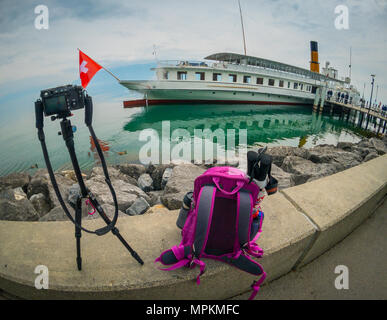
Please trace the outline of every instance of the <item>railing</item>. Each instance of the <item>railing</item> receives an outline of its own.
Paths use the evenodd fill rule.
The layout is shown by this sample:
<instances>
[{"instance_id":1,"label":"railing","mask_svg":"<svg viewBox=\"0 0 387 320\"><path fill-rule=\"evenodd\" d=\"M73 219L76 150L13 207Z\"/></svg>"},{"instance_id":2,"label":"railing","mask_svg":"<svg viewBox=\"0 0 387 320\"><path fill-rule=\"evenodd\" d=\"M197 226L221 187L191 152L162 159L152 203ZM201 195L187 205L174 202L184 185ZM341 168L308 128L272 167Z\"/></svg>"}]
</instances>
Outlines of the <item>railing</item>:
<instances>
[{"instance_id":1,"label":"railing","mask_svg":"<svg viewBox=\"0 0 387 320\"><path fill-rule=\"evenodd\" d=\"M257 66L244 65L231 63L221 62L208 62L198 61L168 60L158 61L158 67L179 67L183 68L187 67L198 68L210 68L223 69L227 71L235 72L258 73L263 75L270 76L283 77L290 80L299 81L302 79L303 81L310 80L310 84L316 84L315 81L321 81L321 79L317 79L320 77L316 73L316 78L311 78L306 76L302 74L297 74L290 72Z\"/></svg>"}]
</instances>

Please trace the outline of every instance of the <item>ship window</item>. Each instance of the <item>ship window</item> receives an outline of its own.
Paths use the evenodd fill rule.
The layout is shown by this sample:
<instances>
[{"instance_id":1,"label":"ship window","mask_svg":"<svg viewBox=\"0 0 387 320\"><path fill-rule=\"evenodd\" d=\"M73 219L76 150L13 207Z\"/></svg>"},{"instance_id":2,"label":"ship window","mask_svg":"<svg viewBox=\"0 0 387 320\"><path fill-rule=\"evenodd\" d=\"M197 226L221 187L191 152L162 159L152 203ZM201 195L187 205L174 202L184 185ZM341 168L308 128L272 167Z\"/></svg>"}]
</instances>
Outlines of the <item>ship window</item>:
<instances>
[{"instance_id":1,"label":"ship window","mask_svg":"<svg viewBox=\"0 0 387 320\"><path fill-rule=\"evenodd\" d=\"M221 81L221 74L219 73L213 73L213 81Z\"/></svg>"},{"instance_id":2,"label":"ship window","mask_svg":"<svg viewBox=\"0 0 387 320\"><path fill-rule=\"evenodd\" d=\"M197 80L205 80L205 73L203 72L197 72L195 73L196 79Z\"/></svg>"},{"instance_id":3,"label":"ship window","mask_svg":"<svg viewBox=\"0 0 387 320\"><path fill-rule=\"evenodd\" d=\"M183 71L178 71L177 74L177 79L180 80L187 80L187 72Z\"/></svg>"},{"instance_id":4,"label":"ship window","mask_svg":"<svg viewBox=\"0 0 387 320\"><path fill-rule=\"evenodd\" d=\"M163 74L163 79L167 80L168 79L169 73L168 71L164 71Z\"/></svg>"},{"instance_id":5,"label":"ship window","mask_svg":"<svg viewBox=\"0 0 387 320\"><path fill-rule=\"evenodd\" d=\"M303 90L303 85L304 84L300 83L300 90Z\"/></svg>"},{"instance_id":6,"label":"ship window","mask_svg":"<svg viewBox=\"0 0 387 320\"><path fill-rule=\"evenodd\" d=\"M257 79L256 83L260 85L264 84L263 83L263 78L257 78Z\"/></svg>"},{"instance_id":7,"label":"ship window","mask_svg":"<svg viewBox=\"0 0 387 320\"><path fill-rule=\"evenodd\" d=\"M245 76L247 75L243 76L243 82L246 83L251 83L251 76Z\"/></svg>"},{"instance_id":8,"label":"ship window","mask_svg":"<svg viewBox=\"0 0 387 320\"><path fill-rule=\"evenodd\" d=\"M275 82L275 80L273 79L269 79L268 82L269 87L270 86L274 86Z\"/></svg>"},{"instance_id":9,"label":"ship window","mask_svg":"<svg viewBox=\"0 0 387 320\"><path fill-rule=\"evenodd\" d=\"M298 89L298 83L295 82L294 85L294 89Z\"/></svg>"},{"instance_id":10,"label":"ship window","mask_svg":"<svg viewBox=\"0 0 387 320\"><path fill-rule=\"evenodd\" d=\"M237 75L235 74L229 74L229 82L237 82Z\"/></svg>"},{"instance_id":11,"label":"ship window","mask_svg":"<svg viewBox=\"0 0 387 320\"><path fill-rule=\"evenodd\" d=\"M284 82L285 81L281 80L279 82L279 87L284 87Z\"/></svg>"},{"instance_id":12,"label":"ship window","mask_svg":"<svg viewBox=\"0 0 387 320\"><path fill-rule=\"evenodd\" d=\"M290 82L288 82L288 88L290 88Z\"/></svg>"}]
</instances>

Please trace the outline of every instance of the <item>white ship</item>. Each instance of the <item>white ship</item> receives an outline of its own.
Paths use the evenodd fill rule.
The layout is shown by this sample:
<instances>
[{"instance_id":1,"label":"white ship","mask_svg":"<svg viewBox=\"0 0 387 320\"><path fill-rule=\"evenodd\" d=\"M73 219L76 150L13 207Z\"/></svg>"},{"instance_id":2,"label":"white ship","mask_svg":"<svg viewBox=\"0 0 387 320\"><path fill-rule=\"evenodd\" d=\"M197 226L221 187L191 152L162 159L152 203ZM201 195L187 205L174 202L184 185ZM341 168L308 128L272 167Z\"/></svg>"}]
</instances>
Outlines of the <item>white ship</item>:
<instances>
[{"instance_id":1,"label":"white ship","mask_svg":"<svg viewBox=\"0 0 387 320\"><path fill-rule=\"evenodd\" d=\"M337 71L327 64L322 73L262 58L233 53L216 53L206 57L204 61L160 61L154 70L156 74L156 80L139 80L135 81L121 80L121 84L129 89L143 94L148 104L189 103L233 103L256 104L313 104L316 92L320 87L325 90L324 94L327 99L337 99L351 103L357 103L360 96L358 91L350 84L350 78L339 80ZM136 101L125 101L124 106L136 105ZM318 62L312 59L311 69L318 67ZM317 48L317 43L311 41L312 47ZM311 56L317 55L312 49Z\"/></svg>"}]
</instances>

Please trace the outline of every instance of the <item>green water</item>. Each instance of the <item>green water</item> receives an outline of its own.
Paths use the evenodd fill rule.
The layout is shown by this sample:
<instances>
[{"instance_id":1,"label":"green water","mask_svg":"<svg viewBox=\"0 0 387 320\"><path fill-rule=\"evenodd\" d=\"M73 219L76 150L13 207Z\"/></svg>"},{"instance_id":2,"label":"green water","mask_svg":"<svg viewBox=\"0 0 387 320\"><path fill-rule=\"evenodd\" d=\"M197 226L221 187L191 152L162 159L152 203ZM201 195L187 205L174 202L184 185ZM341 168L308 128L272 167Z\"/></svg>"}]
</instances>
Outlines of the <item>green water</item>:
<instances>
[{"instance_id":1,"label":"green water","mask_svg":"<svg viewBox=\"0 0 387 320\"><path fill-rule=\"evenodd\" d=\"M192 137L195 129L210 129L214 131L219 128L225 130L235 129L236 143L238 143L240 129L247 129L247 145L251 148L263 145L272 146L276 145L299 146L309 148L319 144L336 144L340 141L356 142L361 139L350 123L354 120L351 116L349 123L342 121L337 117L321 116L313 114L311 107L291 106L221 105L163 105L149 107L148 112L143 108L123 109L121 101L104 104L95 104L94 121L94 128L99 139L104 141L111 148L105 153L108 164L116 164L122 162L139 162L139 151L146 142L138 140L141 130L152 128L161 136L162 122L169 120L171 133L176 129L186 129ZM45 167L41 150L34 126L34 119L29 118L20 121L16 124L6 124L0 128L0 175L26 170L32 173L37 169L29 169L36 164L40 168ZM46 139L52 163L55 170L71 168L69 157L62 138L57 133L59 129L59 122L46 119L45 125ZM88 131L83 122L84 115L82 110L76 111L72 121L77 127L75 138L76 149L80 165L83 170L90 169L99 160L91 148ZM171 144L171 148L178 143L180 139L175 139ZM227 150L227 144L220 147Z\"/></svg>"}]
</instances>

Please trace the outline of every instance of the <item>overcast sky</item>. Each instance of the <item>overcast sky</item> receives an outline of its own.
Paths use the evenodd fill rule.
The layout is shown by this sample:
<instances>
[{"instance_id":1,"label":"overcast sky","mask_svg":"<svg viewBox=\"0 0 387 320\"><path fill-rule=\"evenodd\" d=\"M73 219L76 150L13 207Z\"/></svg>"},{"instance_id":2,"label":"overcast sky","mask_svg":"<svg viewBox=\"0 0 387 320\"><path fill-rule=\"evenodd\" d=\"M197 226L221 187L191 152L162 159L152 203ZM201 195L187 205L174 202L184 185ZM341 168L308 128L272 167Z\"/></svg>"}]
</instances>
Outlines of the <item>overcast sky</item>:
<instances>
[{"instance_id":1,"label":"overcast sky","mask_svg":"<svg viewBox=\"0 0 387 320\"><path fill-rule=\"evenodd\" d=\"M0 0L0 114L5 111L4 104L27 92L72 82L78 78L78 47L105 67L112 68L120 76L120 68L129 65L153 61L152 50L156 44L158 59L200 59L214 52L243 52L240 20L237 0L177 1L96 0L36 1ZM318 40L321 66L328 60L339 70L339 76L348 76L349 48L352 47L352 81L362 93L366 81L366 99L370 94L370 73L376 73L375 84L379 85L378 101L387 102L387 0L318 1L286 0L241 0L244 17L248 54L309 68L310 53L309 40ZM49 8L49 30L37 30L34 26L35 17L34 8L42 3ZM349 8L349 30L339 30L335 28L335 6L344 4Z\"/></svg>"}]
</instances>

